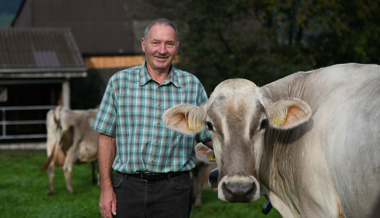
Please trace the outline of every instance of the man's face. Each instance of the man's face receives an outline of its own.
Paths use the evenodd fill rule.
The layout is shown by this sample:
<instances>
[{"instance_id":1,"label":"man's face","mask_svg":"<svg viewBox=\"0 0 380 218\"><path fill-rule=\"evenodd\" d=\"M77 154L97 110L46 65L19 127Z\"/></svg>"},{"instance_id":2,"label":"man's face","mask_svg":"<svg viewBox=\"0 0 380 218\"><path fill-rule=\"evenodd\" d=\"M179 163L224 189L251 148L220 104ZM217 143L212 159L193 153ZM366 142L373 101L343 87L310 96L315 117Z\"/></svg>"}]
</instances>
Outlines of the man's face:
<instances>
[{"instance_id":1,"label":"man's face","mask_svg":"<svg viewBox=\"0 0 380 218\"><path fill-rule=\"evenodd\" d=\"M152 70L162 72L168 72L173 60L176 55L178 51L179 46L179 42L177 40L176 34L174 30L170 25L164 24L154 24L149 31L146 36L142 40L141 45L142 43L142 49L145 54L146 58L148 71Z\"/></svg>"}]
</instances>

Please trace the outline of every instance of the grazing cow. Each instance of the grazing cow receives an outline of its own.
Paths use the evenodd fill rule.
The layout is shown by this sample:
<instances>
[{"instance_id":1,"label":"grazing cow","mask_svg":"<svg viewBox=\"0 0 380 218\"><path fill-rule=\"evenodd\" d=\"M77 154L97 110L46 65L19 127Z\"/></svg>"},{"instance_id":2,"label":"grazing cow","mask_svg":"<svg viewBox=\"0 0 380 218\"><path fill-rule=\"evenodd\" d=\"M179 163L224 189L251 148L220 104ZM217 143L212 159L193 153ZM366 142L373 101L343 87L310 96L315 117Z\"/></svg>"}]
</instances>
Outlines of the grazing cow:
<instances>
[{"instance_id":1,"label":"grazing cow","mask_svg":"<svg viewBox=\"0 0 380 218\"><path fill-rule=\"evenodd\" d=\"M98 132L93 130L92 126L98 109L84 110L70 110L62 107L58 107L54 110L50 110L47 114L46 124L47 130L47 155L48 157L44 165L41 169L42 172L48 169L49 185L49 195L54 195L54 189L53 182L55 165L63 169L65 177L67 192L74 193L71 182L71 174L74 163L85 162L90 162L92 167L93 183L95 179L95 172L97 158Z\"/></svg>"},{"instance_id":2,"label":"grazing cow","mask_svg":"<svg viewBox=\"0 0 380 218\"><path fill-rule=\"evenodd\" d=\"M166 111L162 119L168 127L187 134L195 134L207 126L211 134L216 160L219 170L218 198L227 202L254 202L260 198L260 189L264 189L273 205L284 217L370 217L380 192L380 65L342 64L307 72L299 72L273 82L260 88L250 81L242 79L226 80L217 86L206 104L202 107L190 105L178 105Z\"/></svg>"}]
</instances>

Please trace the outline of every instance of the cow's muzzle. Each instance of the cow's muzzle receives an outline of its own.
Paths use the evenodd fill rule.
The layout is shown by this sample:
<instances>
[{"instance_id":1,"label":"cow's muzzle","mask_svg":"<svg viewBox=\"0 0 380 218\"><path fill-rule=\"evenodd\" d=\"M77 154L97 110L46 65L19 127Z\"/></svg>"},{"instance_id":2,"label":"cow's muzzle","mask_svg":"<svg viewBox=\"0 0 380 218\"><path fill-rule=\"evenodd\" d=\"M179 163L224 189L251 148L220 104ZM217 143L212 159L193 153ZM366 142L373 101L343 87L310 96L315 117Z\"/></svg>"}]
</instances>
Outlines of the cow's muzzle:
<instances>
[{"instance_id":1,"label":"cow's muzzle","mask_svg":"<svg viewBox=\"0 0 380 218\"><path fill-rule=\"evenodd\" d=\"M248 203L256 201L260 198L260 194L259 185L256 179L252 176L247 177L235 176L231 177L227 176L223 177L219 184L218 189L218 198L223 201L230 202L237 202Z\"/></svg>"},{"instance_id":2,"label":"cow's muzzle","mask_svg":"<svg viewBox=\"0 0 380 218\"><path fill-rule=\"evenodd\" d=\"M208 178L208 183L210 188L213 189L217 189L218 185L218 182L219 172L218 168L216 168L211 171L210 172Z\"/></svg>"}]
</instances>

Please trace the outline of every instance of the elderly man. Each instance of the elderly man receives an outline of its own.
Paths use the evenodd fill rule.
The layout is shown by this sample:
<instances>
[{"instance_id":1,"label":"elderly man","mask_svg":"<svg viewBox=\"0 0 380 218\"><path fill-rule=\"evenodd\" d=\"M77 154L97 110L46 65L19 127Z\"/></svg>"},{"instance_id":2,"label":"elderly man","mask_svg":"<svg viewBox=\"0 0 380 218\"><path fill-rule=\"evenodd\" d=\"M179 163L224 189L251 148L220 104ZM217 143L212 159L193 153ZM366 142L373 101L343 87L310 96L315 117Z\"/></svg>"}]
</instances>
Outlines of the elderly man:
<instances>
[{"instance_id":1,"label":"elderly man","mask_svg":"<svg viewBox=\"0 0 380 218\"><path fill-rule=\"evenodd\" d=\"M172 63L179 49L178 31L174 23L167 19L163 18L152 21L146 28L141 43L146 59L143 65L126 69L115 74L110 79L98 112L93 128L100 132L98 154L101 182L101 192L99 204L100 210L103 217L112 217L112 215L120 217L188 217L191 209L191 189L189 171L195 166L194 137L176 133L166 128L161 121L164 111L169 108L182 103L201 105L207 100L207 94L198 79L190 73L174 68ZM211 138L207 131L197 136L197 140L211 146ZM112 168L116 172L111 182Z\"/></svg>"}]
</instances>

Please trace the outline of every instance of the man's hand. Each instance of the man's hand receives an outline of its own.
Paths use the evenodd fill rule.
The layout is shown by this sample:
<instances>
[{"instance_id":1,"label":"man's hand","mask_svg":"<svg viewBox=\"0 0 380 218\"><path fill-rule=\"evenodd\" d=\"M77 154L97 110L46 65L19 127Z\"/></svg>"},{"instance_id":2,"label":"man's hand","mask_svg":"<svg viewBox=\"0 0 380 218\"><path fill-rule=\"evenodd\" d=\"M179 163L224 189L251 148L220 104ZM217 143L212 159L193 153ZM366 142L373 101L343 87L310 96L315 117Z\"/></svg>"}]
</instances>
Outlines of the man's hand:
<instances>
[{"instance_id":1,"label":"man's hand","mask_svg":"<svg viewBox=\"0 0 380 218\"><path fill-rule=\"evenodd\" d=\"M99 201L99 205L100 211L102 216L106 218L110 218L114 215L116 215L116 196L113 189L111 176L112 172L112 163L115 158L116 148L116 142L115 138L102 134L101 133L99 137L98 152L98 157L100 180L100 188L101 192Z\"/></svg>"},{"instance_id":2,"label":"man's hand","mask_svg":"<svg viewBox=\"0 0 380 218\"><path fill-rule=\"evenodd\" d=\"M101 214L104 218L110 218L114 217L112 215L116 216L116 205L117 199L116 201L116 196L112 188L111 186L111 188L107 188L101 191L99 203L99 206Z\"/></svg>"}]
</instances>

